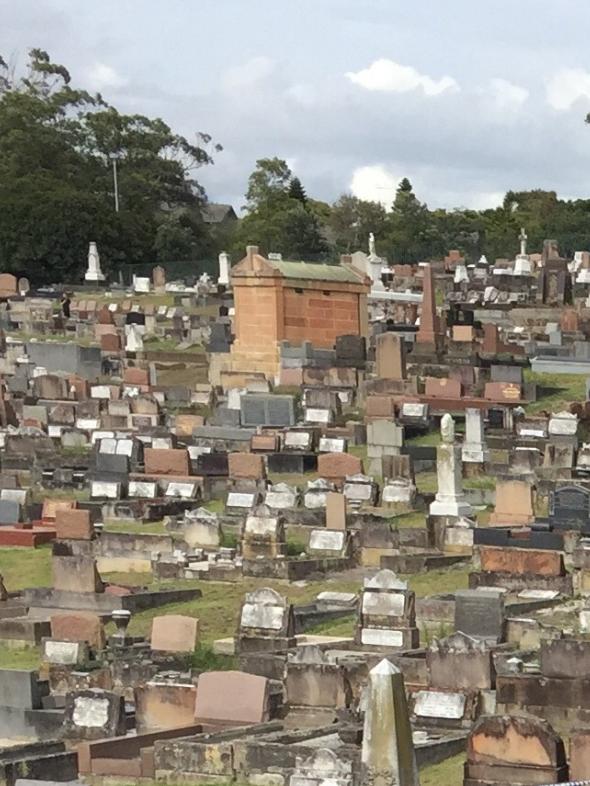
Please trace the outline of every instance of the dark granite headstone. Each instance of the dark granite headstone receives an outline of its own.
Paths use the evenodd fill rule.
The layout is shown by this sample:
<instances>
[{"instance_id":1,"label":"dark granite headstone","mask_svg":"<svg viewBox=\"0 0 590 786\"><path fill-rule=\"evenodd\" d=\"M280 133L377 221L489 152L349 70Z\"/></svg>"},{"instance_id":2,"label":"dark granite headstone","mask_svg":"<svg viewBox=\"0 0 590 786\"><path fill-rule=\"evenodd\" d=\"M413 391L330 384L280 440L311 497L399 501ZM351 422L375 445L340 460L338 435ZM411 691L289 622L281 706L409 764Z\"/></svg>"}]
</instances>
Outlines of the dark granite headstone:
<instances>
[{"instance_id":1,"label":"dark granite headstone","mask_svg":"<svg viewBox=\"0 0 590 786\"><path fill-rule=\"evenodd\" d=\"M116 474L118 475L123 474L125 475L129 473L129 459L126 455L114 454L110 454L98 452L96 455L96 472L102 475Z\"/></svg>"},{"instance_id":2,"label":"dark granite headstone","mask_svg":"<svg viewBox=\"0 0 590 786\"><path fill-rule=\"evenodd\" d=\"M503 638L504 626L504 600L502 594L494 591L476 590L460 590L455 593L455 629L473 637L489 639L499 642Z\"/></svg>"},{"instance_id":3,"label":"dark granite headstone","mask_svg":"<svg viewBox=\"0 0 590 786\"><path fill-rule=\"evenodd\" d=\"M219 476L228 476L229 472L228 465L228 453L213 453L205 453L200 455L197 460L197 474L208 476L210 475Z\"/></svg>"},{"instance_id":4,"label":"dark granite headstone","mask_svg":"<svg viewBox=\"0 0 590 786\"><path fill-rule=\"evenodd\" d=\"M293 453L271 453L267 455L268 467L268 471L272 473L293 473L300 474L317 470L317 454Z\"/></svg>"},{"instance_id":5,"label":"dark granite headstone","mask_svg":"<svg viewBox=\"0 0 590 786\"><path fill-rule=\"evenodd\" d=\"M577 530L585 533L590 532L590 491L581 486L573 485L559 487L550 493L549 520L554 529L563 530Z\"/></svg>"},{"instance_id":6,"label":"dark granite headstone","mask_svg":"<svg viewBox=\"0 0 590 786\"><path fill-rule=\"evenodd\" d=\"M293 396L283 395L246 394L241 397L241 421L243 426L268 426L283 427L292 426L295 422L294 400Z\"/></svg>"},{"instance_id":7,"label":"dark granite headstone","mask_svg":"<svg viewBox=\"0 0 590 786\"><path fill-rule=\"evenodd\" d=\"M486 528L478 527L473 530L474 545L502 546L508 546L509 542L509 530L504 528Z\"/></svg>"},{"instance_id":8,"label":"dark granite headstone","mask_svg":"<svg viewBox=\"0 0 590 786\"><path fill-rule=\"evenodd\" d=\"M493 382L504 382L522 385L523 381L523 374L522 367L518 366L492 365L490 371L490 380Z\"/></svg>"},{"instance_id":9,"label":"dark granite headstone","mask_svg":"<svg viewBox=\"0 0 590 786\"><path fill-rule=\"evenodd\" d=\"M556 550L560 551L564 549L564 543L563 536L560 532L540 531L532 531L528 543L528 547L543 550Z\"/></svg>"}]
</instances>

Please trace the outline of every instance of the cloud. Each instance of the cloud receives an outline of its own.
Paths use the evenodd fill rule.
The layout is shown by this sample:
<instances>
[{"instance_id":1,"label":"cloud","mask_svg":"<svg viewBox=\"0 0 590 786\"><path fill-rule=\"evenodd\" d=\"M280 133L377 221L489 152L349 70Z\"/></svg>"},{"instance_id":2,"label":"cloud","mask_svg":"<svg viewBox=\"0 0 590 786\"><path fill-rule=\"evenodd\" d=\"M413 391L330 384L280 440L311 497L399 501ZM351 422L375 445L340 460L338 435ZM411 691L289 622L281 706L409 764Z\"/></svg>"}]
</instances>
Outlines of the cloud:
<instances>
[{"instance_id":1,"label":"cloud","mask_svg":"<svg viewBox=\"0 0 590 786\"><path fill-rule=\"evenodd\" d=\"M371 91L403 93L422 89L426 96L434 96L439 95L446 91L459 91L459 86L455 79L449 76L444 76L437 80L430 76L419 73L414 67L402 65L386 58L381 58L373 62L368 68L355 72L347 72L346 76L351 82Z\"/></svg>"},{"instance_id":2,"label":"cloud","mask_svg":"<svg viewBox=\"0 0 590 786\"><path fill-rule=\"evenodd\" d=\"M116 89L127 84L127 80L117 73L114 68L104 63L99 62L95 62L91 68L87 72L86 80L92 90L101 91L108 88Z\"/></svg>"},{"instance_id":3,"label":"cloud","mask_svg":"<svg viewBox=\"0 0 590 786\"><path fill-rule=\"evenodd\" d=\"M571 108L576 101L581 98L585 98L590 99L590 73L580 68L562 68L548 80L546 87L546 98L549 105L554 109L558 111L565 111Z\"/></svg>"},{"instance_id":4,"label":"cloud","mask_svg":"<svg viewBox=\"0 0 590 786\"><path fill-rule=\"evenodd\" d=\"M264 82L273 75L276 65L274 61L268 57L264 56L257 56L236 67L232 67L226 70L222 77L222 85L224 89L230 92L235 92L249 89L260 83Z\"/></svg>"},{"instance_id":5,"label":"cloud","mask_svg":"<svg viewBox=\"0 0 590 786\"><path fill-rule=\"evenodd\" d=\"M349 188L353 195L361 199L379 202L388 208L392 203L401 177L395 174L385 166L380 164L357 167L353 172Z\"/></svg>"},{"instance_id":6,"label":"cloud","mask_svg":"<svg viewBox=\"0 0 590 786\"><path fill-rule=\"evenodd\" d=\"M508 111L512 111L520 108L527 100L530 94L527 89L502 78L494 78L489 81L486 92L491 96L494 106L499 112Z\"/></svg>"}]
</instances>

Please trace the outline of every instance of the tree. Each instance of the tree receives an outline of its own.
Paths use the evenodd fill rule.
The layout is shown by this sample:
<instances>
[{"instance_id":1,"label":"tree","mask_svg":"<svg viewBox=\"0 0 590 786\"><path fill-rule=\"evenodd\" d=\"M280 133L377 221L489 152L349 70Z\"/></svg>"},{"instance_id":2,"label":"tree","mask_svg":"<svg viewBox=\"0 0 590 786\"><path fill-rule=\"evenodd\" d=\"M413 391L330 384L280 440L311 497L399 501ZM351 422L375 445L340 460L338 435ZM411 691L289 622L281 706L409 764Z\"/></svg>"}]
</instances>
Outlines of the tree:
<instances>
[{"instance_id":1,"label":"tree","mask_svg":"<svg viewBox=\"0 0 590 786\"><path fill-rule=\"evenodd\" d=\"M209 136L197 134L195 144L174 133L162 120L136 115L121 115L101 97L72 87L70 74L64 66L52 63L47 52L33 48L24 77L15 77L0 57L0 204L0 268L18 273L33 271L37 282L79 278L83 274L89 240L97 240L106 269L123 264L152 262L155 247L161 247L167 232L161 228L167 210L183 208L196 214L205 194L191 174L198 167L211 162ZM112 156L118 159L121 212L113 212ZM191 248L197 249L203 236L198 225L189 220L183 230L192 232Z\"/></svg>"},{"instance_id":2,"label":"tree","mask_svg":"<svg viewBox=\"0 0 590 786\"><path fill-rule=\"evenodd\" d=\"M376 235L377 241L382 240L386 224L386 212L383 206L377 202L362 200L352 195L344 194L333 205L327 222L334 239L337 250L342 253L350 253L360 249L366 249L369 235L372 231Z\"/></svg>"},{"instance_id":3,"label":"tree","mask_svg":"<svg viewBox=\"0 0 590 786\"><path fill-rule=\"evenodd\" d=\"M428 208L425 204L421 203L415 195L411 183L407 178L403 178L398 186L396 194L388 220L388 240L393 259L398 262L405 263L417 262L430 256L435 231Z\"/></svg>"},{"instance_id":4,"label":"tree","mask_svg":"<svg viewBox=\"0 0 590 786\"><path fill-rule=\"evenodd\" d=\"M286 162L277 158L258 160L254 171L249 177L247 194L247 214L241 221L234 238L234 253L243 253L246 246L250 244L258 245L265 253L278 252L284 256L306 259L316 259L324 256L329 248L323 235L319 212L322 204L308 199L299 179L293 176Z\"/></svg>"},{"instance_id":5,"label":"tree","mask_svg":"<svg viewBox=\"0 0 590 786\"><path fill-rule=\"evenodd\" d=\"M307 196L305 190L302 185L300 179L297 177L292 177L290 182L288 194L289 198L296 200L300 202L305 205L307 201Z\"/></svg>"},{"instance_id":6,"label":"tree","mask_svg":"<svg viewBox=\"0 0 590 786\"><path fill-rule=\"evenodd\" d=\"M247 204L247 210L251 212L266 207L277 206L289 198L289 190L292 174L290 169L285 161L276 157L271 159L267 158L257 160L254 172L250 175L246 194Z\"/></svg>"}]
</instances>

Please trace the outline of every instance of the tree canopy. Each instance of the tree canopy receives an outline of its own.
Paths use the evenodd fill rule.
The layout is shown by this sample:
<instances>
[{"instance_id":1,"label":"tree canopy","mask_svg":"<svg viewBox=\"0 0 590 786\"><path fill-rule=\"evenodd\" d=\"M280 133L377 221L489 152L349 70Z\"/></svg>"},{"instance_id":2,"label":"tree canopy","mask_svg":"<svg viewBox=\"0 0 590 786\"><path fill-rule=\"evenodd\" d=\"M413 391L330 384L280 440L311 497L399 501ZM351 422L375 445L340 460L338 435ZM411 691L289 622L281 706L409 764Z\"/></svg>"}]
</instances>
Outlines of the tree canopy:
<instances>
[{"instance_id":1,"label":"tree canopy","mask_svg":"<svg viewBox=\"0 0 590 786\"><path fill-rule=\"evenodd\" d=\"M174 133L163 120L120 113L101 97L73 87L66 67L52 62L45 51L32 49L25 75L16 77L0 57L0 269L20 273L34 269L37 281L69 280L83 273L89 240L97 240L107 267L127 263L142 263L165 259L169 252L198 255L208 251L208 238L198 210L206 195L193 176L196 168L211 163L211 138L205 134L196 134L194 143ZM119 213L114 211L113 158L118 168Z\"/></svg>"}]
</instances>

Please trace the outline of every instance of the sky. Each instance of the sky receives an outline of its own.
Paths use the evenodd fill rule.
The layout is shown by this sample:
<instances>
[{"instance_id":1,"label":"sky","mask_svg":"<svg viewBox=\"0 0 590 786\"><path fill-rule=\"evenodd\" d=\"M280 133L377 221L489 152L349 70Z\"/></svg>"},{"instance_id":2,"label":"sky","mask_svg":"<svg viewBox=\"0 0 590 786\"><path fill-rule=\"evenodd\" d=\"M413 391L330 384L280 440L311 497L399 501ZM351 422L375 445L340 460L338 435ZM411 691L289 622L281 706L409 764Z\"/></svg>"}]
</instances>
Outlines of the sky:
<instances>
[{"instance_id":1,"label":"sky","mask_svg":"<svg viewBox=\"0 0 590 786\"><path fill-rule=\"evenodd\" d=\"M286 160L312 197L332 201L345 192L391 204L400 178L409 177L419 198L433 207L495 207L507 190L552 189L564 198L590 197L590 127L583 122L590 109L590 59L587 54L590 7L588 0L371 0L100 0L0 0L0 55L22 68L29 48L40 47L69 69L74 85L98 92L121 111L161 117L176 131L194 140L196 131L206 132L225 149L214 155L215 163L196 173L211 201L228 202L241 209L248 178L258 158L277 156Z\"/></svg>"}]
</instances>

